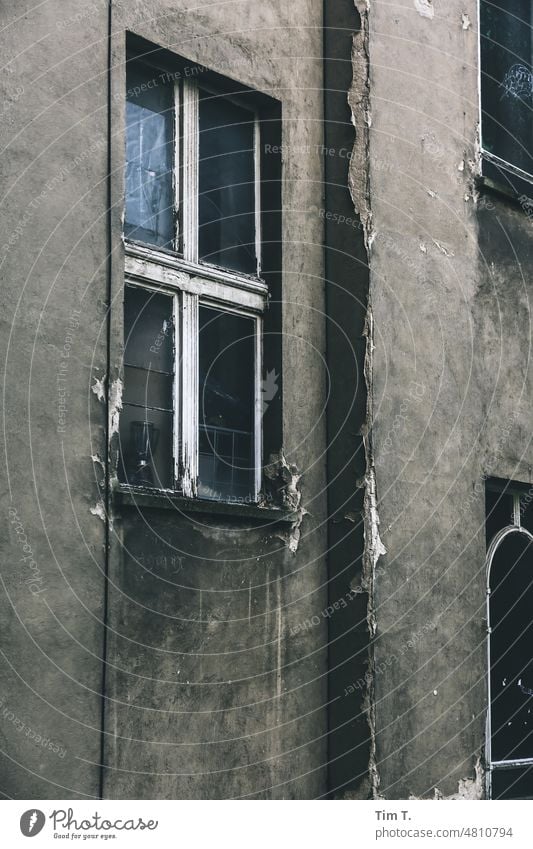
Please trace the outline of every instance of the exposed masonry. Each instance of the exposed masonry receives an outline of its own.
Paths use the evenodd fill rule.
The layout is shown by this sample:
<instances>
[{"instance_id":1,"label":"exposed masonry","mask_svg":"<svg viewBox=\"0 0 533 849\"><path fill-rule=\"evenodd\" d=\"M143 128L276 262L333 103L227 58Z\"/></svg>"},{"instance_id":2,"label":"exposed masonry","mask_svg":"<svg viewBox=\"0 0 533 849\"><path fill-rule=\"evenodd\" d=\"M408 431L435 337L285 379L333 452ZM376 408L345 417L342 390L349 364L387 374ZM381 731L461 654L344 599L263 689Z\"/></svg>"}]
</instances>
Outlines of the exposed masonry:
<instances>
[{"instance_id":1,"label":"exposed masonry","mask_svg":"<svg viewBox=\"0 0 533 849\"><path fill-rule=\"evenodd\" d=\"M375 573L379 557L386 553L379 535L379 518L377 509L376 480L371 431L372 415L372 391L373 323L370 293L364 331L366 342L364 373L367 392L366 420L362 433L365 453L366 469L364 480L364 544L362 585L368 596L367 619L370 642L363 709L366 715L370 734L370 751L368 769L371 795L374 799L379 797L379 777L376 760L374 675L375 669L372 641L376 631L374 600ZM352 59L353 77L348 99L355 131L354 151L351 158L348 181L351 196L356 212L360 215L368 261L375 236L372 225L372 214L370 202L369 133L371 122L369 74L369 17L370 9L368 0L354 0L360 19L360 30L353 36Z\"/></svg>"}]
</instances>

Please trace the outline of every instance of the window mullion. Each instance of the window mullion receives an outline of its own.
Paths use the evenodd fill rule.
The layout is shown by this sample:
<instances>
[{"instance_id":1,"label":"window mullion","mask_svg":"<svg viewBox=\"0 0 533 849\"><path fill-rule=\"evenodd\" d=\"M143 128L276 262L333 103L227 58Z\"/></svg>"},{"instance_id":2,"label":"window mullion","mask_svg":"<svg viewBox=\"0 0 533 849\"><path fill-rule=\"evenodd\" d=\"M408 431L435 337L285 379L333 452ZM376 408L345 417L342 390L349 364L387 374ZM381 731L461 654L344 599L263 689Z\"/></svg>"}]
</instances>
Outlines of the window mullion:
<instances>
[{"instance_id":1,"label":"window mullion","mask_svg":"<svg viewBox=\"0 0 533 849\"><path fill-rule=\"evenodd\" d=\"M183 292L181 298L181 317L180 328L181 354L180 361L181 383L180 462L182 494L187 497L195 497L197 493L198 461L198 307L198 297L187 292Z\"/></svg>"},{"instance_id":2,"label":"window mullion","mask_svg":"<svg viewBox=\"0 0 533 849\"><path fill-rule=\"evenodd\" d=\"M183 197L183 244L184 258L191 262L198 263L198 198L199 176L199 92L197 84L190 80L184 80L183 85L183 172L184 176Z\"/></svg>"},{"instance_id":3,"label":"window mullion","mask_svg":"<svg viewBox=\"0 0 533 849\"><path fill-rule=\"evenodd\" d=\"M254 499L258 498L262 483L262 453L263 449L262 442L263 395L262 386L262 319L258 317L255 323L255 388L254 439L255 492Z\"/></svg>"},{"instance_id":4,"label":"window mullion","mask_svg":"<svg viewBox=\"0 0 533 849\"><path fill-rule=\"evenodd\" d=\"M255 190L255 243L257 270L257 276L260 277L262 270L262 244L261 221L261 187L260 164L261 151L260 124L259 117L256 113L254 124L254 168Z\"/></svg>"},{"instance_id":5,"label":"window mullion","mask_svg":"<svg viewBox=\"0 0 533 849\"><path fill-rule=\"evenodd\" d=\"M176 294L173 299L174 344L174 374L173 397L173 457L174 471L173 475L174 483L174 488L180 485L180 472L181 460L180 447L182 443L181 431L182 427L181 402L180 404L181 392L180 356L181 346L181 325L180 314L181 310L180 297Z\"/></svg>"},{"instance_id":6,"label":"window mullion","mask_svg":"<svg viewBox=\"0 0 533 849\"><path fill-rule=\"evenodd\" d=\"M181 180L180 143L180 114L181 110L180 97L181 87L179 81L174 84L174 158L173 181L174 207L174 249L179 252L180 244L182 223L180 219L181 209L181 188L180 184Z\"/></svg>"}]
</instances>

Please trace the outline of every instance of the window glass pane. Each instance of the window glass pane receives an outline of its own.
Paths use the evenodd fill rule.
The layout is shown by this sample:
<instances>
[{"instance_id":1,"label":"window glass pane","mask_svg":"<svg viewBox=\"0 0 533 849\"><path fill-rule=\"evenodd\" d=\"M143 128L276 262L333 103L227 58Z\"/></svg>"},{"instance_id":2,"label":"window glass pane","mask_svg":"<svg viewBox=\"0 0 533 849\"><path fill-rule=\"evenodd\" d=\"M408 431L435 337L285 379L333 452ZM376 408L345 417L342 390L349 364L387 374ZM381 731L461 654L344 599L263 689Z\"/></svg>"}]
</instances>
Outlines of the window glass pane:
<instances>
[{"instance_id":1,"label":"window glass pane","mask_svg":"<svg viewBox=\"0 0 533 849\"><path fill-rule=\"evenodd\" d=\"M126 128L126 190L125 233L130 239L172 249L174 230L173 154L174 92L172 84L165 83L157 70L129 62L127 79Z\"/></svg>"},{"instance_id":2,"label":"window glass pane","mask_svg":"<svg viewBox=\"0 0 533 849\"><path fill-rule=\"evenodd\" d=\"M520 498L520 505L521 525L533 534L533 486Z\"/></svg>"},{"instance_id":3,"label":"window glass pane","mask_svg":"<svg viewBox=\"0 0 533 849\"><path fill-rule=\"evenodd\" d=\"M125 287L125 343L124 366L125 381L123 399L123 408L120 419L121 479L133 485L166 488L173 487L172 437L173 433L173 360L174 356L173 311L173 298L134 287Z\"/></svg>"},{"instance_id":4,"label":"window glass pane","mask_svg":"<svg viewBox=\"0 0 533 849\"><path fill-rule=\"evenodd\" d=\"M488 488L486 490L486 542L488 547L497 532L506 527L514 524L513 509L513 497L509 492L494 491Z\"/></svg>"},{"instance_id":5,"label":"window glass pane","mask_svg":"<svg viewBox=\"0 0 533 849\"><path fill-rule=\"evenodd\" d=\"M533 98L531 0L481 0L481 41L482 87L481 95L483 115L482 126L482 140L484 149L493 153L529 173L533 173L533 127L532 116Z\"/></svg>"},{"instance_id":6,"label":"window glass pane","mask_svg":"<svg viewBox=\"0 0 533 849\"><path fill-rule=\"evenodd\" d=\"M524 534L512 533L502 541L493 558L490 575L490 618L491 634L490 638L491 716L491 747L493 761L533 757L533 621L531 614L533 607L533 546Z\"/></svg>"},{"instance_id":7,"label":"window glass pane","mask_svg":"<svg viewBox=\"0 0 533 849\"><path fill-rule=\"evenodd\" d=\"M533 767L525 767L527 768L516 769L494 770L492 776L492 798L501 800L510 799L533 799Z\"/></svg>"},{"instance_id":8,"label":"window glass pane","mask_svg":"<svg viewBox=\"0 0 533 849\"><path fill-rule=\"evenodd\" d=\"M199 312L199 377L199 496L222 500L230 499L245 502L253 499L254 485L254 416L255 322L251 319L201 306Z\"/></svg>"},{"instance_id":9,"label":"window glass pane","mask_svg":"<svg viewBox=\"0 0 533 849\"><path fill-rule=\"evenodd\" d=\"M207 262L246 273L255 274L257 270L255 243L255 195L254 114L225 99L201 91L199 111L200 134L199 193L199 258Z\"/></svg>"}]
</instances>

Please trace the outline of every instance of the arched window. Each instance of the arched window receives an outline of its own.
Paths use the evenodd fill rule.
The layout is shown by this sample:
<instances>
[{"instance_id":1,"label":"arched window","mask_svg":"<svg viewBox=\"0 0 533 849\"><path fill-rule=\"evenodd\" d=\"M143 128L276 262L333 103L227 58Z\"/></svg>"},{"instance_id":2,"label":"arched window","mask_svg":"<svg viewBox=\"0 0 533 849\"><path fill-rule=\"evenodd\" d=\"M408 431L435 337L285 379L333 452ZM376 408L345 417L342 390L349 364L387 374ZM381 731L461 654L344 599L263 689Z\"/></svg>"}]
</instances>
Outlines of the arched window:
<instances>
[{"instance_id":1,"label":"arched window","mask_svg":"<svg viewBox=\"0 0 533 849\"><path fill-rule=\"evenodd\" d=\"M508 489L494 502L495 514L489 514L487 525L494 531L494 521L500 526L490 541L487 556L487 617L488 621L489 703L487 744L488 790L492 799L514 799L533 798L533 534L522 524L524 497L521 493L510 493Z\"/></svg>"}]
</instances>

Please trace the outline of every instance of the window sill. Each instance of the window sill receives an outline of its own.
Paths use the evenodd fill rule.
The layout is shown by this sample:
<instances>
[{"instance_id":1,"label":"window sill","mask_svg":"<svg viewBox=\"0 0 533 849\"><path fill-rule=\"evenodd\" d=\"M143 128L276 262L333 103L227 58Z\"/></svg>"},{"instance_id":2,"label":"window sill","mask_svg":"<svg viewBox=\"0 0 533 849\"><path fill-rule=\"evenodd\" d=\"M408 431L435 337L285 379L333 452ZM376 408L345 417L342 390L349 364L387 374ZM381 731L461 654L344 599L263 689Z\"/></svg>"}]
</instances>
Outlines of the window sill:
<instances>
[{"instance_id":1,"label":"window sill","mask_svg":"<svg viewBox=\"0 0 533 849\"><path fill-rule=\"evenodd\" d=\"M476 179L476 186L480 191L489 193L498 197L502 200L504 200L516 207L521 208L521 204L519 200L519 192L513 191L502 183L489 177L481 176Z\"/></svg>"},{"instance_id":2,"label":"window sill","mask_svg":"<svg viewBox=\"0 0 533 849\"><path fill-rule=\"evenodd\" d=\"M117 488L113 490L113 504L118 507L132 507L144 509L170 510L185 514L197 513L212 516L222 516L241 519L251 519L271 523L275 522L288 523L294 523L296 517L294 513L281 508L267 507L262 507L256 504L247 504L191 498L187 498L173 491L156 490L119 484Z\"/></svg>"},{"instance_id":3,"label":"window sill","mask_svg":"<svg viewBox=\"0 0 533 849\"><path fill-rule=\"evenodd\" d=\"M482 176L477 178L476 184L479 189L493 193L517 206L521 207L524 196L528 198L533 197L533 177L492 154L482 150Z\"/></svg>"}]
</instances>

